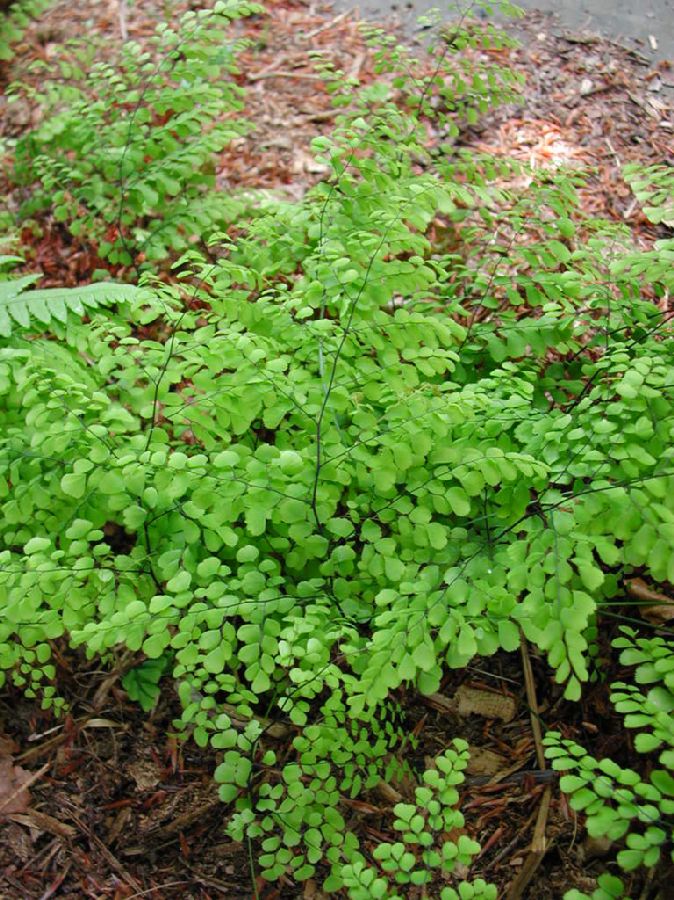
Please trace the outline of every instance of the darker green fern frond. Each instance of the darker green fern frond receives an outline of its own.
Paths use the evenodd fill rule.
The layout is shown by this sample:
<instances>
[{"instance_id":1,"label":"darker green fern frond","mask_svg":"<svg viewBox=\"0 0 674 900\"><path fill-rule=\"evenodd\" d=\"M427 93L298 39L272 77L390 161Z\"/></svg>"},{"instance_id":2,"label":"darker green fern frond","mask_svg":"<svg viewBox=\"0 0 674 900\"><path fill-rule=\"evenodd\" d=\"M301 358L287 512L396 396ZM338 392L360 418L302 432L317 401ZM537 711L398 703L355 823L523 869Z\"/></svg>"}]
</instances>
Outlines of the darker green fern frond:
<instances>
[{"instance_id":1,"label":"darker green fern frond","mask_svg":"<svg viewBox=\"0 0 674 900\"><path fill-rule=\"evenodd\" d=\"M44 327L54 321L65 322L70 312L82 317L89 310L139 300L143 292L141 288L133 285L104 282L73 288L40 289L30 290L29 286L39 279L39 275L31 274L5 282L0 282L0 336L9 337L17 328L26 329L37 323Z\"/></svg>"}]
</instances>

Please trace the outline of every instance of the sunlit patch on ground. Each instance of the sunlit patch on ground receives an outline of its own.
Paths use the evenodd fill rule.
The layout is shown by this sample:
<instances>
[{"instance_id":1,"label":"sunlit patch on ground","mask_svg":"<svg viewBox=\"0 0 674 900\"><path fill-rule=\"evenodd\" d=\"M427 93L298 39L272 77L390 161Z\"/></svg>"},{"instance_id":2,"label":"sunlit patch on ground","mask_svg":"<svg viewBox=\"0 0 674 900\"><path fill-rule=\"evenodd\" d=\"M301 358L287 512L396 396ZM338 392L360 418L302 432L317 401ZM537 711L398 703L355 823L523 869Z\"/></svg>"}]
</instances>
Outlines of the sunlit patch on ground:
<instances>
[{"instance_id":1,"label":"sunlit patch on ground","mask_svg":"<svg viewBox=\"0 0 674 900\"><path fill-rule=\"evenodd\" d=\"M478 151L516 159L526 162L534 169L548 169L568 165L589 164L592 155L587 148L582 148L575 143L574 137L553 122L541 119L526 121L519 119L512 119L499 126L496 136L492 140L478 142L475 146Z\"/></svg>"}]
</instances>

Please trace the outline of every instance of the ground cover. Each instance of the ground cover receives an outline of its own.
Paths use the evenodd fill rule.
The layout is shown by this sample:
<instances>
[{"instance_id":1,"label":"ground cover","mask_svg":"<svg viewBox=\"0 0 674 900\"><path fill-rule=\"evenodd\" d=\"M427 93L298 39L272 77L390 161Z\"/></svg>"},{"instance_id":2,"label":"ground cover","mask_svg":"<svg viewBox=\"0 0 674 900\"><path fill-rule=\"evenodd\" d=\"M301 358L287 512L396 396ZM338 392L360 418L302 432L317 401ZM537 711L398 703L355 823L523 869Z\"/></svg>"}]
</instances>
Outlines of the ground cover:
<instances>
[{"instance_id":1,"label":"ground cover","mask_svg":"<svg viewBox=\"0 0 674 900\"><path fill-rule=\"evenodd\" d=\"M298 885L286 871L270 886L256 873L251 887L250 844L226 837L224 827L231 810L221 802L211 774L223 757L217 748L180 743L169 734L182 713L168 677L155 705L150 681L151 712L143 712L136 701L143 687L126 676L139 661L131 649L117 651L111 667L53 640L53 662L60 695L68 701L70 711L60 720L9 684L3 690L4 759L14 805L3 826L2 847L6 896L252 896L321 896L322 869ZM468 740L472 756L462 794L465 833L482 844L470 874L496 883L500 889L556 897L569 888L591 891L613 848L602 836L576 838L578 823L558 785L558 775L542 758L538 714L547 728L579 741L595 756L634 766L634 744L609 699L610 684L628 674L611 645L625 619L666 628L671 588L666 559L661 568L636 557L614 592L619 604L607 610L595 643L603 677L585 686L578 701L563 698L563 686L553 680L543 648L513 646L443 673L434 690L418 691L400 684L391 690L417 746L406 751L415 772L420 772L457 737ZM671 164L671 119L666 99L670 74L664 65L653 70L619 47L581 35L555 34L546 21L534 19L526 48L467 49L465 54L511 67L529 76L524 97L452 132L449 119L425 121L425 141L531 163L534 172L503 172L502 188L520 189L563 162L597 168L580 192L582 212L629 225L633 251L648 251L668 234L669 218L654 222L624 178L624 163ZM219 190L264 189L272 200L298 202L330 171L310 143L318 135L330 135L338 112L308 51L321 49L330 62L367 86L374 81L377 62L350 15L335 16L300 4L279 3L237 25L237 35L253 41L241 54L236 83L246 91L243 114L256 128L240 134L219 151L213 177ZM86 285L101 267L120 280L132 281L144 259L111 260L100 253L100 243L84 240L48 214L21 234L26 271L44 271L43 287ZM29 29L13 63L12 77L33 78L26 66L37 55L50 60L75 27L109 36L110 47L119 40L120 24L117 5L91 4L76 11L57 3ZM368 855L393 838L391 807L415 796L409 775L342 799L342 815ZM540 220L520 216L517 230L505 219L500 240L526 248L546 238ZM6 106L5 137L14 140L39 122L28 100ZM428 225L432 245L450 255L471 248L465 236L457 249L455 227L440 215ZM264 721L278 760L285 761L301 720ZM160 9L132 7L124 26L132 38L150 37ZM653 875L629 875L628 896L656 894L668 876L666 866ZM490 308L477 302L463 321L469 332L490 321ZM672 298L650 285L642 295L667 318ZM107 541L123 554L124 533L112 530ZM138 334L161 343L161 334L138 322ZM593 564L581 578L587 589L596 576ZM22 194L12 187L9 201L18 209ZM463 496L457 493L455 514L460 515ZM473 240L479 241L481 226L476 218ZM229 237L245 240L234 224ZM575 240L592 240L580 227ZM516 346L506 349L516 359L521 355ZM286 457L288 472L296 460Z\"/></svg>"}]
</instances>

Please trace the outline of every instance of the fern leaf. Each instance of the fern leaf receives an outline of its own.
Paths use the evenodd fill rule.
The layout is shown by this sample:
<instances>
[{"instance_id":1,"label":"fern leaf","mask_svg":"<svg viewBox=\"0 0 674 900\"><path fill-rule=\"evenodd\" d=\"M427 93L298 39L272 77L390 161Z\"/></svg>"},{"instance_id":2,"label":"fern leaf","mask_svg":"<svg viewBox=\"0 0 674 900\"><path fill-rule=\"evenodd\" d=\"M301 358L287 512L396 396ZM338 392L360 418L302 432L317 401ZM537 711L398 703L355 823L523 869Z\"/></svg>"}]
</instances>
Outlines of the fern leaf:
<instances>
[{"instance_id":1,"label":"fern leaf","mask_svg":"<svg viewBox=\"0 0 674 900\"><path fill-rule=\"evenodd\" d=\"M0 257L0 268L9 267L24 262L23 258L19 256L13 255L2 254Z\"/></svg>"},{"instance_id":2,"label":"fern leaf","mask_svg":"<svg viewBox=\"0 0 674 900\"><path fill-rule=\"evenodd\" d=\"M2 4L3 9L0 13L0 60L7 61L11 60L14 54L11 45L22 37L24 31L31 19L36 17L46 10L50 4L51 0L15 0L15 2Z\"/></svg>"},{"instance_id":3,"label":"fern leaf","mask_svg":"<svg viewBox=\"0 0 674 900\"><path fill-rule=\"evenodd\" d=\"M134 285L103 282L75 288L64 288L27 290L28 286L38 280L40 275L29 275L7 282L0 282L0 335L9 338L16 324L21 328L29 328L32 320L47 326L53 319L65 323L69 312L81 316L85 314L87 310L137 300L145 292Z\"/></svg>"}]
</instances>

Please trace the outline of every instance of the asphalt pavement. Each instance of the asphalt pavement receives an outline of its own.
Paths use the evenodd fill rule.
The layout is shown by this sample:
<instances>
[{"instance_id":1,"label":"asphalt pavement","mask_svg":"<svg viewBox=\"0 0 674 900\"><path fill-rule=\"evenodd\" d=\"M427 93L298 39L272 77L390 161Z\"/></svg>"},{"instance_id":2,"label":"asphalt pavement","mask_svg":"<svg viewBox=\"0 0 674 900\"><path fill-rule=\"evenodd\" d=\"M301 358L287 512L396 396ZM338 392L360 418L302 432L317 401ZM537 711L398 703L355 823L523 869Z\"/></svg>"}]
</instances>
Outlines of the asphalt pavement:
<instances>
[{"instance_id":1,"label":"asphalt pavement","mask_svg":"<svg viewBox=\"0 0 674 900\"><path fill-rule=\"evenodd\" d=\"M556 15L561 28L598 34L638 51L655 62L664 59L674 60L674 0L516 0L517 4L527 10L535 10ZM444 3L431 0L343 0L336 0L335 8L339 10L359 7L363 18L384 22L390 21L392 14L399 19L408 33L414 33L416 18L436 7L449 22L457 16L457 9L463 10L471 4L478 12L480 3L469 0L450 0Z\"/></svg>"}]
</instances>

